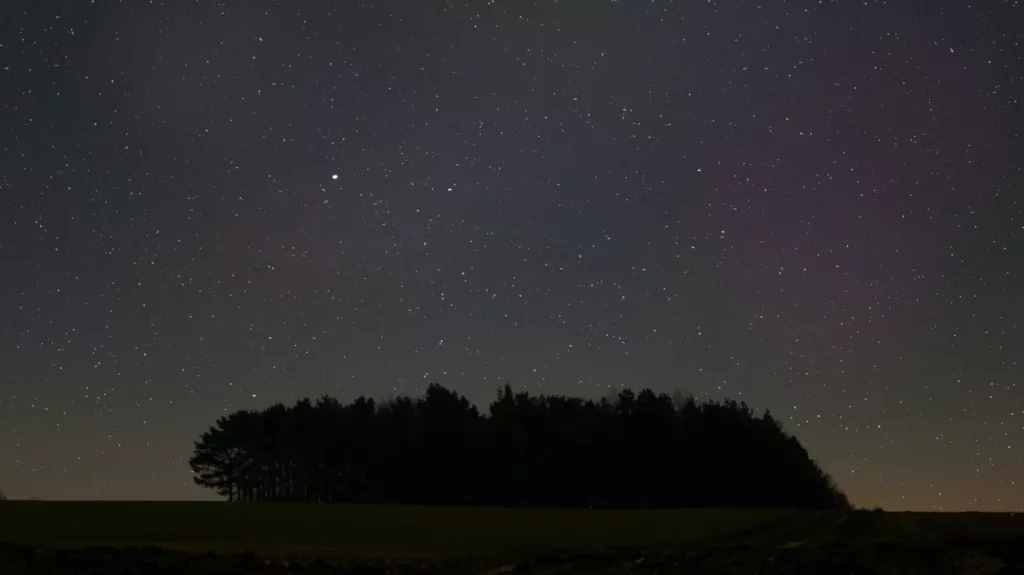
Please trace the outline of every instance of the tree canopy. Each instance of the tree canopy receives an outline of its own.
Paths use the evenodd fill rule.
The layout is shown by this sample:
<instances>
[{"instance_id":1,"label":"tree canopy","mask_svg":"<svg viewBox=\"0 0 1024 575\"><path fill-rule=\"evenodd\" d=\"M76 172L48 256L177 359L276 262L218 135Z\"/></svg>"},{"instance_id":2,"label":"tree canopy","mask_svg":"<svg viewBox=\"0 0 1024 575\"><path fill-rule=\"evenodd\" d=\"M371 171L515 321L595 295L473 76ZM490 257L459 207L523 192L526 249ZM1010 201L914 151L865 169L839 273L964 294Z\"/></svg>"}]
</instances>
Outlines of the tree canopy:
<instances>
[{"instance_id":1,"label":"tree canopy","mask_svg":"<svg viewBox=\"0 0 1024 575\"><path fill-rule=\"evenodd\" d=\"M302 400L290 407L278 404L261 411L239 411L222 417L200 437L190 461L196 483L236 501L368 502L522 506L847 508L848 500L794 437L786 433L768 411L757 417L745 403L704 401L625 389L612 398L593 400L553 395L534 396L503 386L485 416L461 394L432 383L422 398L398 397L379 402L362 397L346 405L330 397Z\"/></svg>"}]
</instances>

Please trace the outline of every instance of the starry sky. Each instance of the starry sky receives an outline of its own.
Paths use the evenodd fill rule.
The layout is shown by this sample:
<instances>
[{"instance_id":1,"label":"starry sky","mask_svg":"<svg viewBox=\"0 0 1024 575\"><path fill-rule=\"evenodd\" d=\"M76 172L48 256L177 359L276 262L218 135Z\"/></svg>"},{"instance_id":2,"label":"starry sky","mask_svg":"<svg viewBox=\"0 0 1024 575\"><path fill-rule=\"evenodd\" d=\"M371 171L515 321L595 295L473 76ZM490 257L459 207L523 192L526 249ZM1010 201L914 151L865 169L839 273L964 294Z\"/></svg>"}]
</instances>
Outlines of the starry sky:
<instances>
[{"instance_id":1,"label":"starry sky","mask_svg":"<svg viewBox=\"0 0 1024 575\"><path fill-rule=\"evenodd\" d=\"M198 434L225 413L325 394L345 399L421 393L432 380L454 388L485 409L502 382L531 391L601 397L617 386L744 400L757 410L771 409L858 505L891 509L1014 510L1024 509L1024 326L1024 6L1015 1L666 0L58 1L15 0L0 25L0 488L16 499L204 499L212 495L193 486L186 461Z\"/></svg>"}]
</instances>

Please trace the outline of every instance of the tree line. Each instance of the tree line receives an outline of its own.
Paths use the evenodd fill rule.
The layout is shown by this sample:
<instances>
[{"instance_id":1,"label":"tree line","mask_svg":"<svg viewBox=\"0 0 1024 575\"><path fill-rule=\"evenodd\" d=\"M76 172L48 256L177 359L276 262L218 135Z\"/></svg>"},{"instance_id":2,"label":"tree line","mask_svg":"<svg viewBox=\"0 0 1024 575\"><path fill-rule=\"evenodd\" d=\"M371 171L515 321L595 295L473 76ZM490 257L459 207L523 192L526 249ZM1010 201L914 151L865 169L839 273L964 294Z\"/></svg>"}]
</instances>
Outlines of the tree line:
<instances>
[{"instance_id":1,"label":"tree line","mask_svg":"<svg viewBox=\"0 0 1024 575\"><path fill-rule=\"evenodd\" d=\"M768 411L757 417L746 404L729 400L697 402L694 398L625 390L599 400L515 392L507 385L501 388L485 416L461 394L432 383L421 398L398 397L378 402L363 396L346 405L331 397L301 400L291 407L279 404L260 411L241 410L218 419L197 441L190 462L195 482L233 501L370 502L512 506L845 508L849 501L794 437L786 433Z\"/></svg>"}]
</instances>

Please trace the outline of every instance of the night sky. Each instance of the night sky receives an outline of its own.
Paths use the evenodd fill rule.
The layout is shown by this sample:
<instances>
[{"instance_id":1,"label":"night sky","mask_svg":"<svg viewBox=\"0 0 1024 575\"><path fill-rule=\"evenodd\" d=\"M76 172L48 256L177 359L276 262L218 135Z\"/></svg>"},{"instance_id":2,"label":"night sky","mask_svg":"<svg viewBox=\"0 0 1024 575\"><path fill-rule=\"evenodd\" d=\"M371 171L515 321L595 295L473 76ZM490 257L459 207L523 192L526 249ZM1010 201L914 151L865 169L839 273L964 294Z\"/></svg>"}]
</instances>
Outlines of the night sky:
<instances>
[{"instance_id":1,"label":"night sky","mask_svg":"<svg viewBox=\"0 0 1024 575\"><path fill-rule=\"evenodd\" d=\"M13 499L184 499L213 497L192 484L187 460L197 435L225 413L329 393L343 399L421 393L432 380L454 388L486 410L498 385L598 398L617 386L744 400L757 410L771 409L858 505L900 509L1024 509L1024 202L1024 6L1015 1L694 0L212 1L19 0L4 6L0 40L0 487Z\"/></svg>"}]
</instances>

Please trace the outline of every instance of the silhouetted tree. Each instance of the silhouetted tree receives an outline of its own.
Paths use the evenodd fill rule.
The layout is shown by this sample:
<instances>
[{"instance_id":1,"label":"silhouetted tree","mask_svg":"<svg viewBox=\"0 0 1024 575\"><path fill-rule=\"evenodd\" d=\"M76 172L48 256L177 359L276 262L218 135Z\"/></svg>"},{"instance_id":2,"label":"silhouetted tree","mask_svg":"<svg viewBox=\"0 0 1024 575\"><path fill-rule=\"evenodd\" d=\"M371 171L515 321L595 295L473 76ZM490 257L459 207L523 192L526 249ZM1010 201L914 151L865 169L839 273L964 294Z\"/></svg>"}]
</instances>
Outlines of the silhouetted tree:
<instances>
[{"instance_id":1,"label":"silhouetted tree","mask_svg":"<svg viewBox=\"0 0 1024 575\"><path fill-rule=\"evenodd\" d=\"M436 504L627 507L762 507L849 508L848 500L795 438L787 434L768 411L758 418L746 404L729 400L697 402L692 396L657 394L650 390L619 390L597 401L563 396L536 396L501 386L485 417L462 395L432 383L421 398L398 397L379 402L361 397L346 405L330 397L302 400L291 407L278 404L259 412L239 411L219 419L197 440L191 462L195 482L233 501L376 502Z\"/></svg>"}]
</instances>

